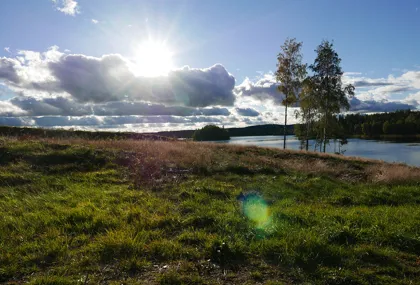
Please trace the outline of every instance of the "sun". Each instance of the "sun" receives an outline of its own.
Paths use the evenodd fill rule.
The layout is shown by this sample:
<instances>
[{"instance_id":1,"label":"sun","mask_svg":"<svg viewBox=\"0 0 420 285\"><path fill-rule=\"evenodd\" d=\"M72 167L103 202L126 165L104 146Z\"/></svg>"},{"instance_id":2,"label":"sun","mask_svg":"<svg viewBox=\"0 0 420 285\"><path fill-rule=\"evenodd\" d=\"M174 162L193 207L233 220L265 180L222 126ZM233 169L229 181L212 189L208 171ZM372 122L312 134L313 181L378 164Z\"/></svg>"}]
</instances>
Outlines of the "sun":
<instances>
[{"instance_id":1,"label":"sun","mask_svg":"<svg viewBox=\"0 0 420 285\"><path fill-rule=\"evenodd\" d=\"M173 54L171 50L162 42L153 41L149 40L139 45L136 51L134 60L134 64L135 64L133 68L136 75L141 76L154 77L167 75L170 70L173 69L172 56Z\"/></svg>"}]
</instances>

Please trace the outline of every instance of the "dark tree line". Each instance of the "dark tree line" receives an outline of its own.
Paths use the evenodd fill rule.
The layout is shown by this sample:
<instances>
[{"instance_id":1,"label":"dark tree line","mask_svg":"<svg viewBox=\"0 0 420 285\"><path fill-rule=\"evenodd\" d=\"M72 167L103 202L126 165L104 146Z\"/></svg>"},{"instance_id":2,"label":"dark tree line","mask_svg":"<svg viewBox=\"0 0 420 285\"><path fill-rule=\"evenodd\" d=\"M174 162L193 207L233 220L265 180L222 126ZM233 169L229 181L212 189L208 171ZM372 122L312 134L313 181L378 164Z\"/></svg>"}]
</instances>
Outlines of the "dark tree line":
<instances>
[{"instance_id":1,"label":"dark tree line","mask_svg":"<svg viewBox=\"0 0 420 285\"><path fill-rule=\"evenodd\" d=\"M401 110L395 112L371 114L370 115L356 114L340 115L337 119L341 128L345 131L346 134L351 135L371 137L377 137L383 135L413 135L420 134L420 112L408 110Z\"/></svg>"},{"instance_id":2,"label":"dark tree line","mask_svg":"<svg viewBox=\"0 0 420 285\"><path fill-rule=\"evenodd\" d=\"M196 141L210 141L215 140L213 141L220 140L229 140L230 138L228 131L223 128L213 125L208 125L196 131L195 131L192 138Z\"/></svg>"}]
</instances>

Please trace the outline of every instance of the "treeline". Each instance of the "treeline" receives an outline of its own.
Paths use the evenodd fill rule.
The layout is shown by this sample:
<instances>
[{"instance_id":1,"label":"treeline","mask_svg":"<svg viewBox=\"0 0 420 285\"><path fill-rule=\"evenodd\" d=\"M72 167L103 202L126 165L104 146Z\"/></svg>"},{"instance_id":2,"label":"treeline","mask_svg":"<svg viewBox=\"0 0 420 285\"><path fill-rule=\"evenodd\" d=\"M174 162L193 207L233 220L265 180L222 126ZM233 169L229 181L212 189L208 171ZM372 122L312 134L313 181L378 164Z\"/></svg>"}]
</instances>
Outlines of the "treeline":
<instances>
[{"instance_id":1,"label":"treeline","mask_svg":"<svg viewBox=\"0 0 420 285\"><path fill-rule=\"evenodd\" d=\"M279 125L275 124L265 124L267 125L262 125L252 126L241 128L231 128L227 129L229 134L231 137L238 136L255 136L278 135L283 135L284 133L284 126ZM294 126L292 125L287 125L286 128L286 135L293 135L294 133Z\"/></svg>"},{"instance_id":2,"label":"treeline","mask_svg":"<svg viewBox=\"0 0 420 285\"><path fill-rule=\"evenodd\" d=\"M245 136L255 136L278 135L284 135L284 126L275 124L266 124L264 125L259 125L240 128L226 128L227 131L230 137ZM178 131L164 131L156 133L158 135L173 137L178 138L192 138L193 134L194 134L195 130L182 130ZM286 135L294 135L294 125L287 125L286 130Z\"/></svg>"},{"instance_id":3,"label":"treeline","mask_svg":"<svg viewBox=\"0 0 420 285\"><path fill-rule=\"evenodd\" d=\"M10 136L24 138L28 139L35 138L77 138L99 140L113 140L134 139L145 140L143 139L154 140L170 140L176 138L191 138L196 130L165 131L154 133L115 132L101 131L87 131L68 129L70 130L60 129L48 129L36 128L22 127L0 126L0 136ZM240 128L229 128L225 129L230 136L253 136L276 135L283 135L284 128L281 125L271 124L261 125ZM286 129L289 136L294 134L294 125L288 125Z\"/></svg>"},{"instance_id":4,"label":"treeline","mask_svg":"<svg viewBox=\"0 0 420 285\"><path fill-rule=\"evenodd\" d=\"M93 131L72 130L56 129L46 129L36 128L20 127L0 126L0 136L8 136L17 137L22 139L41 138L58 138L62 139L69 138L67 139L77 138L97 140L122 140L127 139L150 140L172 140L172 138L167 137L155 134L145 134L130 132L115 132Z\"/></svg>"},{"instance_id":5,"label":"treeline","mask_svg":"<svg viewBox=\"0 0 420 285\"><path fill-rule=\"evenodd\" d=\"M420 134L420 112L408 110L402 110L394 112L371 114L370 115L356 114L349 114L344 116L342 115L338 117L339 124L346 134L369 137L376 137L384 135L402 135L407 136Z\"/></svg>"},{"instance_id":6,"label":"treeline","mask_svg":"<svg viewBox=\"0 0 420 285\"><path fill-rule=\"evenodd\" d=\"M229 140L230 136L227 130L223 128L221 128L215 125L208 125L204 127L195 131L193 135L192 139L196 141L222 141Z\"/></svg>"}]
</instances>

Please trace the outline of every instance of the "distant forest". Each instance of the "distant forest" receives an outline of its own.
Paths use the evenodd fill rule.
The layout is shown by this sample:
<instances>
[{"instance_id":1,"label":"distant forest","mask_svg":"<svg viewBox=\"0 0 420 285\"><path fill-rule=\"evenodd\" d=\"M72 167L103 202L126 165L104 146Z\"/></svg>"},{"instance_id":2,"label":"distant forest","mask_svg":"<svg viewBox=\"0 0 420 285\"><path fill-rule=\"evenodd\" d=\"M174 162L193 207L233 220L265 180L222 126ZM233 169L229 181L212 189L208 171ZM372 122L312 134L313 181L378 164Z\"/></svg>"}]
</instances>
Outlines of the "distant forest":
<instances>
[{"instance_id":1,"label":"distant forest","mask_svg":"<svg viewBox=\"0 0 420 285\"><path fill-rule=\"evenodd\" d=\"M396 112L368 114L341 114L330 121L330 127L327 133L327 139L337 140L343 144L347 144L347 138L351 137L374 138L378 139L383 138L393 139L404 138L412 138L420 136L420 111L400 110ZM302 144L308 138L318 140L316 129L317 125L314 126L314 130L308 134L305 133L305 129L303 124L297 124L295 127L295 135L300 139Z\"/></svg>"},{"instance_id":2,"label":"distant forest","mask_svg":"<svg viewBox=\"0 0 420 285\"><path fill-rule=\"evenodd\" d=\"M357 114L340 115L338 118L339 124L344 130L347 135L357 135L369 137L375 137L383 135L401 135L408 136L420 134L420 111L403 110L389 113L379 113L367 115Z\"/></svg>"},{"instance_id":3,"label":"distant forest","mask_svg":"<svg viewBox=\"0 0 420 285\"><path fill-rule=\"evenodd\" d=\"M367 138L392 137L406 137L420 135L420 111L401 110L396 112L369 114L356 114L338 115L330 127L330 131L335 133L334 137L339 138L337 139L355 136L359 136ZM0 126L0 135L13 136L27 136L29 140L30 137L71 138L108 139L141 139L164 140L169 137L176 138L191 138L195 130L169 131L143 134L130 132L125 132L77 131L57 129L48 129ZM242 136L283 135L284 125L268 124L238 128L225 128L231 137ZM296 134L299 138L303 129L301 124L287 126L287 135L291 135ZM311 133L311 138L316 138L316 133Z\"/></svg>"},{"instance_id":4,"label":"distant forest","mask_svg":"<svg viewBox=\"0 0 420 285\"><path fill-rule=\"evenodd\" d=\"M0 126L0 136L8 136L25 137L30 140L33 137L58 138L79 138L100 140L107 139L113 139L117 140L124 139L139 139L162 140L177 138L192 138L195 130L168 131L153 133L116 132L104 131L87 131L75 130L53 129L47 129L23 127ZM252 136L275 135L283 135L284 126L272 124L268 124L266 125L251 126L242 128L231 128L226 129L230 136ZM286 130L288 135L294 135L294 125L288 125Z\"/></svg>"},{"instance_id":5,"label":"distant forest","mask_svg":"<svg viewBox=\"0 0 420 285\"><path fill-rule=\"evenodd\" d=\"M226 129L230 137L241 136L253 136L276 135L284 135L284 126L280 125L272 124L267 124L263 125L252 126L240 128L228 128ZM191 138L196 130L182 130L180 131L167 131L155 133L158 135L180 138ZM286 135L294 135L294 125L288 125L286 129Z\"/></svg>"}]
</instances>

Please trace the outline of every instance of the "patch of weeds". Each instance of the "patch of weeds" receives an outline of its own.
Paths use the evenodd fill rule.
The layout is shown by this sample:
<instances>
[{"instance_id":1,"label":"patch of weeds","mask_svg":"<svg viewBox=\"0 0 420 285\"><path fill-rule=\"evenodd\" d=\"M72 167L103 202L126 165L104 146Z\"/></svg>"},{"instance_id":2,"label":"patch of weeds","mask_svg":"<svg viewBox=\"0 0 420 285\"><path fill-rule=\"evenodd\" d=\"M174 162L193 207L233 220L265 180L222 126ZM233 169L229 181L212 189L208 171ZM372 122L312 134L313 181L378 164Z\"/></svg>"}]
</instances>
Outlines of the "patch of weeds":
<instances>
[{"instance_id":1,"label":"patch of weeds","mask_svg":"<svg viewBox=\"0 0 420 285\"><path fill-rule=\"evenodd\" d=\"M199 285L203 285L208 284L207 282L198 275L193 274L189 275L187 275L181 274L171 270L172 271L170 271L159 276L158 280L159 284L164 285L192 285L196 284Z\"/></svg>"},{"instance_id":2,"label":"patch of weeds","mask_svg":"<svg viewBox=\"0 0 420 285\"><path fill-rule=\"evenodd\" d=\"M198 229L211 228L216 224L216 219L213 217L206 215L202 214L204 215L195 215L184 220L184 226L196 228Z\"/></svg>"},{"instance_id":3,"label":"patch of weeds","mask_svg":"<svg viewBox=\"0 0 420 285\"><path fill-rule=\"evenodd\" d=\"M4 186L8 187L12 187L24 185L31 183L32 181L33 180L29 179L23 175L9 174L4 174L0 173L0 187Z\"/></svg>"},{"instance_id":4,"label":"patch of weeds","mask_svg":"<svg viewBox=\"0 0 420 285\"><path fill-rule=\"evenodd\" d=\"M121 271L126 272L132 275L142 272L144 272L151 264L147 261L143 259L136 257L132 257L128 259L121 260L119 267Z\"/></svg>"},{"instance_id":5,"label":"patch of weeds","mask_svg":"<svg viewBox=\"0 0 420 285\"><path fill-rule=\"evenodd\" d=\"M348 206L353 205L353 198L349 196L343 196L336 198L336 199L333 203L333 205L342 206Z\"/></svg>"},{"instance_id":6,"label":"patch of weeds","mask_svg":"<svg viewBox=\"0 0 420 285\"><path fill-rule=\"evenodd\" d=\"M268 280L270 281L265 282L264 285L283 285L286 284L280 281Z\"/></svg>"},{"instance_id":7,"label":"patch of weeds","mask_svg":"<svg viewBox=\"0 0 420 285\"><path fill-rule=\"evenodd\" d=\"M127 258L132 257L139 256L143 254L144 244L142 241L137 241L130 233L118 231L109 231L107 235L101 238L94 249L99 255L99 260L102 262L109 262L123 258Z\"/></svg>"},{"instance_id":8,"label":"patch of weeds","mask_svg":"<svg viewBox=\"0 0 420 285\"><path fill-rule=\"evenodd\" d=\"M191 246L199 246L201 247L206 245L212 237L204 231L196 231L188 230L179 235L177 239L180 243Z\"/></svg>"},{"instance_id":9,"label":"patch of weeds","mask_svg":"<svg viewBox=\"0 0 420 285\"><path fill-rule=\"evenodd\" d=\"M356 235L347 228L344 228L344 229L331 233L328 238L328 241L334 243L341 245L351 245L356 244L357 240L357 239Z\"/></svg>"},{"instance_id":10,"label":"patch of weeds","mask_svg":"<svg viewBox=\"0 0 420 285\"><path fill-rule=\"evenodd\" d=\"M290 224L291 225L297 225L301 227L306 227L310 226L310 223L304 218L296 214L277 213L276 217L275 215L276 220L283 223L286 222Z\"/></svg>"},{"instance_id":11,"label":"patch of weeds","mask_svg":"<svg viewBox=\"0 0 420 285\"><path fill-rule=\"evenodd\" d=\"M263 279L263 274L259 271L254 271L250 273L251 278L256 281L258 282L262 282L264 278Z\"/></svg>"},{"instance_id":12,"label":"patch of weeds","mask_svg":"<svg viewBox=\"0 0 420 285\"><path fill-rule=\"evenodd\" d=\"M75 283L74 280L69 279L65 277L57 276L46 276L44 277L36 277L33 281L28 284L33 285L70 285Z\"/></svg>"},{"instance_id":13,"label":"patch of weeds","mask_svg":"<svg viewBox=\"0 0 420 285\"><path fill-rule=\"evenodd\" d=\"M247 261L245 250L241 245L237 244L228 244L227 242L219 241L214 241L210 248L209 247L210 253L210 258L212 262L219 264L222 268L227 268L241 264L245 264Z\"/></svg>"},{"instance_id":14,"label":"patch of weeds","mask_svg":"<svg viewBox=\"0 0 420 285\"><path fill-rule=\"evenodd\" d=\"M238 165L228 165L223 171L229 172L234 174L243 175L251 175L255 173L253 170L247 167Z\"/></svg>"},{"instance_id":15,"label":"patch of weeds","mask_svg":"<svg viewBox=\"0 0 420 285\"><path fill-rule=\"evenodd\" d=\"M394 247L402 251L415 254L420 255L420 237L414 238L416 237L411 237L399 234L399 235L390 236L387 238L387 242L389 245Z\"/></svg>"},{"instance_id":16,"label":"patch of weeds","mask_svg":"<svg viewBox=\"0 0 420 285\"><path fill-rule=\"evenodd\" d=\"M182 257L186 253L185 249L178 243L170 240L163 239L159 240L155 240L146 245L145 250L148 257L149 258L156 261L164 261L175 260Z\"/></svg>"}]
</instances>

